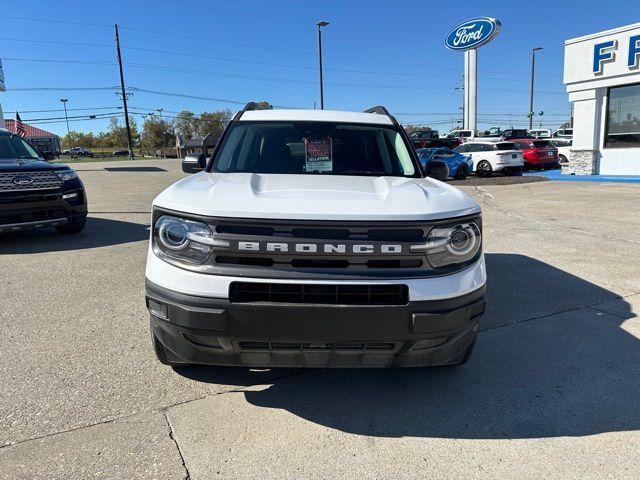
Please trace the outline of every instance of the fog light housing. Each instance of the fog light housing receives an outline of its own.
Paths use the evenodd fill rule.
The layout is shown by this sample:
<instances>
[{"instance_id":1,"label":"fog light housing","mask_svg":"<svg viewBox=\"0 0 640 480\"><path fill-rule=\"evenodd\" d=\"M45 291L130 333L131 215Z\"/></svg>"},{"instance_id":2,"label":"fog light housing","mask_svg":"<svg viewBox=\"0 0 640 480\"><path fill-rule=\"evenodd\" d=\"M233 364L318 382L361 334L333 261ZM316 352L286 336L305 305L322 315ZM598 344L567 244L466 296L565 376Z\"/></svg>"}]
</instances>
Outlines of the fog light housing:
<instances>
[{"instance_id":1,"label":"fog light housing","mask_svg":"<svg viewBox=\"0 0 640 480\"><path fill-rule=\"evenodd\" d=\"M69 192L71 193L66 193L62 195L62 198L65 200L73 199L78 197L78 192Z\"/></svg>"},{"instance_id":2,"label":"fog light housing","mask_svg":"<svg viewBox=\"0 0 640 480\"><path fill-rule=\"evenodd\" d=\"M168 308L166 304L157 301L150 298L148 298L147 305L150 313L155 316L164 319L168 319Z\"/></svg>"}]
</instances>

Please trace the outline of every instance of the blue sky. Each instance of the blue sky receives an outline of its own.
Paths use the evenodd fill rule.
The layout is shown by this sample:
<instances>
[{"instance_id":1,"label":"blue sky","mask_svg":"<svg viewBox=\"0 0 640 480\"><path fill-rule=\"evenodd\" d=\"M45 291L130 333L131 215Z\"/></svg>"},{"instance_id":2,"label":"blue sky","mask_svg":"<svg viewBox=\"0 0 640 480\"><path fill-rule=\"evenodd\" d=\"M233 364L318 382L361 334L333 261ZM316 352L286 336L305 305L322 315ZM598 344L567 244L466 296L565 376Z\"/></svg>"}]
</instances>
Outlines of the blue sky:
<instances>
[{"instance_id":1,"label":"blue sky","mask_svg":"<svg viewBox=\"0 0 640 480\"><path fill-rule=\"evenodd\" d=\"M120 24L127 85L138 89L231 101L266 100L278 106L311 107L318 101L316 21L330 21L323 34L325 78L325 108L360 110L383 103L405 123L427 124L447 132L461 105L461 91L454 89L461 84L463 55L444 48L444 37L457 23L475 16L494 16L502 22L502 33L478 52L478 107L480 127L507 126L510 117L516 126L526 123L531 47L544 46L537 58L536 111L544 111L543 126L555 127L567 119L570 109L562 84L563 40L637 21L628 12L639 13L636 0L608 2L609 7L597 10L588 1L566 1L536 5L510 1L479 2L371 1L252 1L246 0L201 2L186 0L175 2L112 0L108 2L56 1L33 0L21 3L19 8L3 8L0 14L0 56L4 64L7 92L0 93L0 103L8 119L18 110L23 120L53 118L49 123L32 123L59 134L67 133L61 111L31 112L61 109L60 97L68 98L69 116L117 113L120 102L113 90L18 91L14 89L112 87L119 83L113 43L113 23ZM238 104L157 94L135 90L129 102L139 124L143 114L162 107L166 116L186 108L195 112L240 108ZM71 119L71 129L96 132L107 128L109 119L83 121ZM28 21L10 17L41 19L46 21Z\"/></svg>"}]
</instances>

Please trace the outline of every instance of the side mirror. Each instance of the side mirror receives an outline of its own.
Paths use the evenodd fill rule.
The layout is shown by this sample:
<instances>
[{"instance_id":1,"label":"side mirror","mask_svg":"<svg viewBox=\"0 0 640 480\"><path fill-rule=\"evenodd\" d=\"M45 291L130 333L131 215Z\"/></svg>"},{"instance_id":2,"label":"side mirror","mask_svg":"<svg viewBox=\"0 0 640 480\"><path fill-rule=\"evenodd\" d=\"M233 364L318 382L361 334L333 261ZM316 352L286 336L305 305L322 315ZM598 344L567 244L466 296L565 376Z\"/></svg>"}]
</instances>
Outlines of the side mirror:
<instances>
[{"instance_id":1,"label":"side mirror","mask_svg":"<svg viewBox=\"0 0 640 480\"><path fill-rule=\"evenodd\" d=\"M183 159L182 164L182 169L184 173L196 173L203 170L206 166L206 157L203 153L198 155L188 155Z\"/></svg>"},{"instance_id":2,"label":"side mirror","mask_svg":"<svg viewBox=\"0 0 640 480\"><path fill-rule=\"evenodd\" d=\"M427 175L438 180L445 181L449 176L449 170L447 165L442 160L436 159L432 159L427 166Z\"/></svg>"},{"instance_id":3,"label":"side mirror","mask_svg":"<svg viewBox=\"0 0 640 480\"><path fill-rule=\"evenodd\" d=\"M52 152L46 151L48 152L43 152L42 157L45 159L43 160L50 161L55 160L55 154Z\"/></svg>"}]
</instances>

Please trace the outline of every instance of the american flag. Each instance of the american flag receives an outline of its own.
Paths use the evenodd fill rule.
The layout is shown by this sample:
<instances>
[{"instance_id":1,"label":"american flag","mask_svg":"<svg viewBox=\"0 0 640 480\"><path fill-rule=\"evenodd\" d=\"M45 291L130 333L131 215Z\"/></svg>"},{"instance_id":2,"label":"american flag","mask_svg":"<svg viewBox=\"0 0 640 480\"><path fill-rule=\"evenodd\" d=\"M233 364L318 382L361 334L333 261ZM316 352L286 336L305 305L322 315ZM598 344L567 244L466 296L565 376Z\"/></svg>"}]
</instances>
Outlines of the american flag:
<instances>
[{"instance_id":1,"label":"american flag","mask_svg":"<svg viewBox=\"0 0 640 480\"><path fill-rule=\"evenodd\" d=\"M16 132L19 136L24 138L26 135L26 129L23 123L22 122L18 112L16 112Z\"/></svg>"}]
</instances>

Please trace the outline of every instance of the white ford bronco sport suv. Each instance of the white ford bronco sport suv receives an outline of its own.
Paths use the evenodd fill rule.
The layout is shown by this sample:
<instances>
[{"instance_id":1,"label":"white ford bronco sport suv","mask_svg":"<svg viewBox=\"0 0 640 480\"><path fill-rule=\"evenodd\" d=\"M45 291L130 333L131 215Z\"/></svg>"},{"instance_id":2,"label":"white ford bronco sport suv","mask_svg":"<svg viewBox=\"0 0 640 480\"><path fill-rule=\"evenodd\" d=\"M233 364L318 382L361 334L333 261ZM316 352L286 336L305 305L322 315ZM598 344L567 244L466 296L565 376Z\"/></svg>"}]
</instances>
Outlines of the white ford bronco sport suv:
<instances>
[{"instance_id":1,"label":"white ford bronco sport suv","mask_svg":"<svg viewBox=\"0 0 640 480\"><path fill-rule=\"evenodd\" d=\"M168 187L153 201L152 230L146 270L146 302L150 314L153 346L160 362L173 366L196 364L271 367L370 367L452 365L464 363L470 356L484 309L486 276L481 237L481 208L469 196L452 186L425 176L405 131L383 106L362 113L321 110L266 110L251 102L230 121L209 160L200 155L195 163L183 162L184 171L203 170Z\"/></svg>"}]
</instances>

